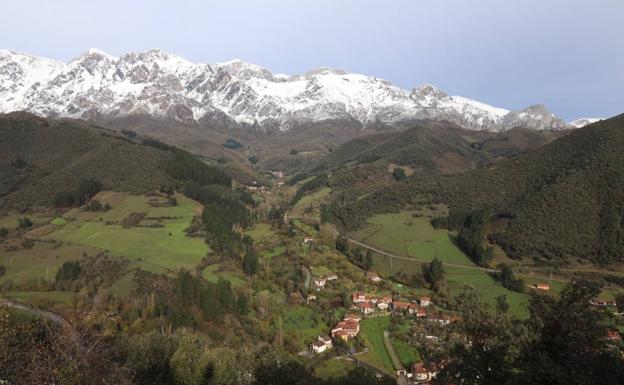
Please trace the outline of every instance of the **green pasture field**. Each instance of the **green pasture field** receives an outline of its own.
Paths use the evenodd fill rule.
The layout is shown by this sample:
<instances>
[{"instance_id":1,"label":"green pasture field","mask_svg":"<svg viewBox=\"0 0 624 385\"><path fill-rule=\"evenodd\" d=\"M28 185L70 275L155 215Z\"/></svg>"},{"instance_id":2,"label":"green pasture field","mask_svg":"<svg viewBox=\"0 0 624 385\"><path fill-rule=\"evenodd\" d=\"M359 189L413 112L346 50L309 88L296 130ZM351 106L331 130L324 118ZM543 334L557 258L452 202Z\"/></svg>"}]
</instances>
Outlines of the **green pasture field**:
<instances>
[{"instance_id":1,"label":"green pasture field","mask_svg":"<svg viewBox=\"0 0 624 385\"><path fill-rule=\"evenodd\" d=\"M449 232L445 230L437 230L432 227L427 217L413 217L411 212L403 211L399 213L379 215L369 218L365 227L353 233L353 237L371 245L398 255L414 258L414 262L397 259L377 255L374 262L374 268L381 272L391 274L399 272L418 273L421 269L422 263L427 263L437 256L442 262L474 266L472 262L451 240ZM495 306L495 297L506 293L511 313L520 316L526 315L526 311L523 305L526 301L526 295L521 294L507 290L494 280L487 271L453 266L444 266L446 272L444 276L450 296L456 296L467 286L477 289L491 306Z\"/></svg>"},{"instance_id":2,"label":"green pasture field","mask_svg":"<svg viewBox=\"0 0 624 385\"><path fill-rule=\"evenodd\" d=\"M273 248L272 249L261 252L261 256L267 259L271 259L274 257L282 255L286 250L286 247L282 245L278 245Z\"/></svg>"},{"instance_id":3,"label":"green pasture field","mask_svg":"<svg viewBox=\"0 0 624 385\"><path fill-rule=\"evenodd\" d=\"M413 363L422 361L419 352L412 346L407 342L397 338L392 338L392 342L399 358L406 369L409 369Z\"/></svg>"},{"instance_id":4,"label":"green pasture field","mask_svg":"<svg viewBox=\"0 0 624 385\"><path fill-rule=\"evenodd\" d=\"M437 230L432 227L428 217L414 217L412 211L402 211L398 213L376 215L368 219L366 224L363 228L352 233L353 237L361 241L400 256L404 256L429 262L436 256L444 262L472 265L472 261L459 250L452 240L449 232L441 229Z\"/></svg>"},{"instance_id":5,"label":"green pasture field","mask_svg":"<svg viewBox=\"0 0 624 385\"><path fill-rule=\"evenodd\" d=\"M276 238L276 234L272 229L270 224L264 223L258 223L251 229L245 231L245 235L246 234L253 238L254 242L268 241L272 240Z\"/></svg>"},{"instance_id":6,"label":"green pasture field","mask_svg":"<svg viewBox=\"0 0 624 385\"><path fill-rule=\"evenodd\" d=\"M304 216L304 210L310 206L319 207L322 202L328 197L331 192L331 188L325 187L311 194L305 196L300 199L293 208L291 214L293 216Z\"/></svg>"},{"instance_id":7,"label":"green pasture field","mask_svg":"<svg viewBox=\"0 0 624 385\"><path fill-rule=\"evenodd\" d=\"M17 228L19 224L19 219L26 217L32 221L34 225L42 225L47 223L53 218L45 213L25 214L13 213L6 216L0 216L0 228L6 228L10 230L13 230Z\"/></svg>"},{"instance_id":8,"label":"green pasture field","mask_svg":"<svg viewBox=\"0 0 624 385\"><path fill-rule=\"evenodd\" d=\"M283 313L283 331L296 333L304 344L307 344L311 343L317 339L319 335L328 335L330 330L322 316L317 312L310 308L302 306L292 306L285 309Z\"/></svg>"},{"instance_id":9,"label":"green pasture field","mask_svg":"<svg viewBox=\"0 0 624 385\"><path fill-rule=\"evenodd\" d=\"M108 251L111 256L122 256L147 262L147 270L153 271L150 266L173 270L184 268L190 269L197 265L210 249L203 239L187 237L184 231L188 226L200 207L198 203L178 194L176 198L179 205L171 207L151 207L148 202L149 197L143 196L127 196L122 203L108 211L98 213L97 219L85 220L76 215L76 220L70 222L59 229L43 237L43 239L52 239L66 243L87 245ZM160 223L165 227L137 227L125 228L119 223L131 213L146 213L146 218L157 218L168 217L173 219L161 219Z\"/></svg>"},{"instance_id":10,"label":"green pasture field","mask_svg":"<svg viewBox=\"0 0 624 385\"><path fill-rule=\"evenodd\" d=\"M360 357L375 366L385 370L390 373L394 373L394 369L392 360L385 347L383 336L383 332L388 329L390 318L388 317L378 317L361 320L360 324L362 337L368 342L368 352Z\"/></svg>"},{"instance_id":11,"label":"green pasture field","mask_svg":"<svg viewBox=\"0 0 624 385\"><path fill-rule=\"evenodd\" d=\"M60 247L55 243L34 241L34 246L30 249L20 249L15 252L6 252L0 251L0 265L4 266L6 270L4 276L0 277L0 283L11 280L15 282L24 282L34 279L40 279L54 281L57 270L65 261L78 260L82 259L85 254L93 256L99 252L99 250L90 246L76 245L67 245L65 244Z\"/></svg>"},{"instance_id":12,"label":"green pasture field","mask_svg":"<svg viewBox=\"0 0 624 385\"><path fill-rule=\"evenodd\" d=\"M70 303L76 294L72 292L58 291L35 291L31 292L15 291L7 292L0 293L1 296L11 299L17 302L31 304L44 301L55 303L61 303L65 304Z\"/></svg>"},{"instance_id":13,"label":"green pasture field","mask_svg":"<svg viewBox=\"0 0 624 385\"><path fill-rule=\"evenodd\" d=\"M61 217L56 217L50 222L52 225L61 226L65 225L67 222L67 220Z\"/></svg>"},{"instance_id":14,"label":"green pasture field","mask_svg":"<svg viewBox=\"0 0 624 385\"><path fill-rule=\"evenodd\" d=\"M354 368L354 362L343 359L331 359L322 361L319 365L315 367L314 372L316 376L325 379L340 377L345 375Z\"/></svg>"},{"instance_id":15,"label":"green pasture field","mask_svg":"<svg viewBox=\"0 0 624 385\"><path fill-rule=\"evenodd\" d=\"M244 279L230 272L226 271L218 271L222 265L219 264L214 264L207 267L203 270L202 275L204 279L210 282L217 283L220 277L229 281L233 287L238 287L243 285L247 282Z\"/></svg>"}]
</instances>

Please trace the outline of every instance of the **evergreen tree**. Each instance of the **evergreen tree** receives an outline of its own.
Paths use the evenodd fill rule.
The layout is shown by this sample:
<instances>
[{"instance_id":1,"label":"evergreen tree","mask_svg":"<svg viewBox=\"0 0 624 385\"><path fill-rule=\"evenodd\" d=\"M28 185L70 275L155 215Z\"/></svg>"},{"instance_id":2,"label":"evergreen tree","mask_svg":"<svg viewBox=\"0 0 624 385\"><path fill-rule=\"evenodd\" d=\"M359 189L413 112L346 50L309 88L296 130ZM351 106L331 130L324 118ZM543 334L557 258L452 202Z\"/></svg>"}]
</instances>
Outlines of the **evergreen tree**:
<instances>
[{"instance_id":1,"label":"evergreen tree","mask_svg":"<svg viewBox=\"0 0 624 385\"><path fill-rule=\"evenodd\" d=\"M249 275L252 275L257 273L259 265L258 260L257 254L252 250L250 250L245 256L243 260L243 263L242 268L245 273Z\"/></svg>"}]
</instances>

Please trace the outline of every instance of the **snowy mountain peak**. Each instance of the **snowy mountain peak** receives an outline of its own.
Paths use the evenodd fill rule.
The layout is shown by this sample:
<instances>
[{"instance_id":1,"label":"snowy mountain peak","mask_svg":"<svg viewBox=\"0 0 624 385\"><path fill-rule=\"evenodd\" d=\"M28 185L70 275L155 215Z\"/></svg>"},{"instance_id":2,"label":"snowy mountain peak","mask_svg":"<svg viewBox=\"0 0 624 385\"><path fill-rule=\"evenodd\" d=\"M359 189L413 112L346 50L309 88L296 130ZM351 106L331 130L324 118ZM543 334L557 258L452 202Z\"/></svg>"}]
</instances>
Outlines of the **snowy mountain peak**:
<instances>
[{"instance_id":1,"label":"snowy mountain peak","mask_svg":"<svg viewBox=\"0 0 624 385\"><path fill-rule=\"evenodd\" d=\"M238 59L218 64L197 64L157 49L115 57L98 49L90 49L73 60L67 63L0 49L0 112L25 110L46 116L61 116L83 118L124 116L139 113L189 123L236 125L243 128L287 130L305 123L333 120L359 121L363 126L402 123L426 119L450 121L469 129L499 131L518 126L540 129L557 129L571 127L539 104L520 111L509 111L460 96L450 96L433 85L425 84L408 91L381 79L330 68L319 68L300 75L275 75L265 68Z\"/></svg>"},{"instance_id":2,"label":"snowy mountain peak","mask_svg":"<svg viewBox=\"0 0 624 385\"><path fill-rule=\"evenodd\" d=\"M433 85L429 84L424 84L417 87L412 91L412 95L416 97L430 97L440 99L448 97L448 95L438 88Z\"/></svg>"}]
</instances>

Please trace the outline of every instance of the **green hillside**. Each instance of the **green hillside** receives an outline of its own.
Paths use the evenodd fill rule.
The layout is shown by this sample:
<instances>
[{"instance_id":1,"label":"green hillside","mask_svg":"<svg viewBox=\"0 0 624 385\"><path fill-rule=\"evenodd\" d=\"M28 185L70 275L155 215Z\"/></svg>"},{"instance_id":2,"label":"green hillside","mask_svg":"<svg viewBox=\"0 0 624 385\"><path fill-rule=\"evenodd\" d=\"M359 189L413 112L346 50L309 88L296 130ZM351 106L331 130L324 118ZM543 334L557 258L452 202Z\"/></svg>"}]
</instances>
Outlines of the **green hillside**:
<instances>
[{"instance_id":1,"label":"green hillside","mask_svg":"<svg viewBox=\"0 0 624 385\"><path fill-rule=\"evenodd\" d=\"M137 193L141 193L175 182L172 178L165 173L164 165L172 156L172 152L124 140L107 130L76 121L57 121L42 119L26 113L14 113L0 116L0 204L11 207L19 207L50 204L56 193L76 187L81 179L92 178L101 181L105 189Z\"/></svg>"},{"instance_id":2,"label":"green hillside","mask_svg":"<svg viewBox=\"0 0 624 385\"><path fill-rule=\"evenodd\" d=\"M535 151L466 173L451 175L420 175L372 193L359 201L333 204L332 211L335 221L347 228L356 228L369 216L375 213L394 211L408 204L415 205L437 202L447 204L452 212L488 209L493 218L502 217L509 219L508 225L491 237L513 257L524 256L564 261L571 257L587 258L601 262L621 260L624 253L624 194L621 187L624 183L624 116L620 116L579 129Z\"/></svg>"},{"instance_id":3,"label":"green hillside","mask_svg":"<svg viewBox=\"0 0 624 385\"><path fill-rule=\"evenodd\" d=\"M465 171L504 158L517 155L528 150L536 149L565 134L565 132L543 132L518 128L499 133L467 130L447 122L424 122L405 130L373 134L349 140L319 161L316 166L317 170L334 168L350 162L367 163L382 161L410 167L418 171L450 173Z\"/></svg>"}]
</instances>

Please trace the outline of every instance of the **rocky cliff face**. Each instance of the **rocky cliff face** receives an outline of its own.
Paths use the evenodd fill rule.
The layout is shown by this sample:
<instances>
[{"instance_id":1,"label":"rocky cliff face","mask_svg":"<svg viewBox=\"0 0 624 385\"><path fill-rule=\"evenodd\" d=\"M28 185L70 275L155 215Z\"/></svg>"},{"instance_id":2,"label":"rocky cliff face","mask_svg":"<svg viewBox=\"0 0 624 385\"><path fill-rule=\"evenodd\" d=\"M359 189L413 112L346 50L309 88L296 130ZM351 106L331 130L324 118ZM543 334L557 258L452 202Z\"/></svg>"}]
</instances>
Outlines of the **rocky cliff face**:
<instances>
[{"instance_id":1,"label":"rocky cliff face","mask_svg":"<svg viewBox=\"0 0 624 385\"><path fill-rule=\"evenodd\" d=\"M450 96L430 84L407 91L378 78L325 68L294 76L276 75L258 66L237 60L213 65L192 63L180 57L157 50L126 54L118 58L93 48L67 64L6 50L0 50L0 112L23 110L50 117L67 117L89 119L144 114L185 123L245 127L261 130L285 130L308 123L333 120L357 121L363 126L401 123L425 119L449 121L469 129L499 131L519 126L535 129L558 129L571 127L539 104L520 111L509 111L459 96Z\"/></svg>"}]
</instances>

